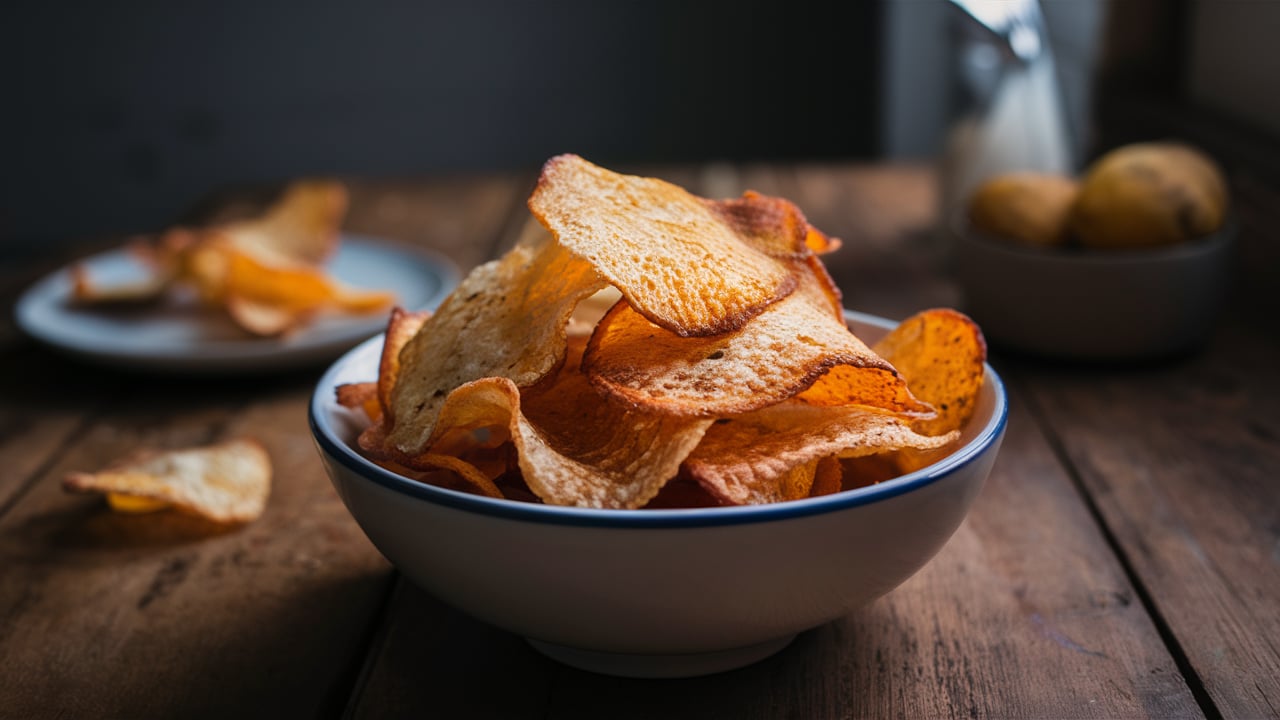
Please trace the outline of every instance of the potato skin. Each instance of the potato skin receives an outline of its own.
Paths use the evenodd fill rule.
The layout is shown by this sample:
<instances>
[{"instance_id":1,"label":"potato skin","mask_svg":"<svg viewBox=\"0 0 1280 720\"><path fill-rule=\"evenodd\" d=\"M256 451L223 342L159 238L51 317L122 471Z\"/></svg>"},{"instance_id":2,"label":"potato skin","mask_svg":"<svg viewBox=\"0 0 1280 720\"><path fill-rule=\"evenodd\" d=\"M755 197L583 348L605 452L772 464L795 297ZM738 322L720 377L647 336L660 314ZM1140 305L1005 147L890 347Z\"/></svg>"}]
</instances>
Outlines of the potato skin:
<instances>
[{"instance_id":1,"label":"potato skin","mask_svg":"<svg viewBox=\"0 0 1280 720\"><path fill-rule=\"evenodd\" d=\"M977 188L971 198L969 208L970 220L974 227L992 236L1032 246L1051 247L1063 245L1068 241L1067 217L1078 193L1079 185L1074 179L1046 173L1019 172L1004 174L988 179Z\"/></svg>"},{"instance_id":2,"label":"potato skin","mask_svg":"<svg viewBox=\"0 0 1280 720\"><path fill-rule=\"evenodd\" d=\"M1164 246L1183 242L1215 232L1223 224L1228 204L1227 186L1221 171L1213 160L1195 148L1179 143L1153 142L1123 146L1099 158L1087 171L1068 219L1070 231L1084 247L1102 249L1122 249Z\"/></svg>"}]
</instances>

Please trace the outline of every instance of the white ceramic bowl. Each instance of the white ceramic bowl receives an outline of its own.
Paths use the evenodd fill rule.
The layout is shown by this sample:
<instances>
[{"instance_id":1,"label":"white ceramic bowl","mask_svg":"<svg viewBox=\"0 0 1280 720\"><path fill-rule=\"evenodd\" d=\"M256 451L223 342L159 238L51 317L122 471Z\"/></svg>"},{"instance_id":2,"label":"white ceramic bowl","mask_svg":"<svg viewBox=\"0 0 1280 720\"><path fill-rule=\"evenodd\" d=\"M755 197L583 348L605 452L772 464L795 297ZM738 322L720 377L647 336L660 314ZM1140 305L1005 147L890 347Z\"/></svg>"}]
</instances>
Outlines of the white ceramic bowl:
<instances>
[{"instance_id":1,"label":"white ceramic bowl","mask_svg":"<svg viewBox=\"0 0 1280 720\"><path fill-rule=\"evenodd\" d=\"M570 665L603 673L641 677L675 677L710 673L750 664L783 648L797 633L824 624L893 589L922 567L953 534L980 490L997 454L1006 423L1007 403L1002 381L988 366L975 417L964 432L962 447L930 467L877 485L838 494L766 506L628 511L567 508L485 498L421 484L380 468L361 457L353 447L363 419L334 402L335 385L375 378L380 337L351 350L323 375L311 401L310 422L323 462L342 500L372 542L408 578L442 600L483 621L524 636L540 651ZM893 325L889 321L849 312L850 325L869 343Z\"/></svg>"},{"instance_id":2,"label":"white ceramic bowl","mask_svg":"<svg viewBox=\"0 0 1280 720\"><path fill-rule=\"evenodd\" d=\"M1216 235L1180 245L1163 248L1116 251L1030 248L989 237L967 227L957 232L956 273L964 294L963 309L978 322L987 338L997 345L1053 357L1089 360L1130 360L1163 357L1192 349L1207 338L1221 310L1228 282L1234 226L1230 224Z\"/></svg>"}]
</instances>

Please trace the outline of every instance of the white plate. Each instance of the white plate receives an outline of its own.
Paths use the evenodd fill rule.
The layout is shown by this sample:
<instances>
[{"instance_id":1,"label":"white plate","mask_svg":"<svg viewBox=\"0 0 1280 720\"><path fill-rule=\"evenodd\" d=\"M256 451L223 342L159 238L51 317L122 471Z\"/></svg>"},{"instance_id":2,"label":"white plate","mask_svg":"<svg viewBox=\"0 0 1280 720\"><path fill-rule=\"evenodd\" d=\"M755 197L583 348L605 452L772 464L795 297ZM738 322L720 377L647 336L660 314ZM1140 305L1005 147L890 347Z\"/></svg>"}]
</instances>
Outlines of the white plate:
<instances>
[{"instance_id":1,"label":"white plate","mask_svg":"<svg viewBox=\"0 0 1280 720\"><path fill-rule=\"evenodd\" d=\"M221 313L179 300L149 307L100 309L75 307L68 302L73 288L69 267L44 278L26 291L15 306L17 324L32 337L52 347L93 361L152 370L187 372L237 372L303 366L333 359L346 349L384 329L387 314L381 312L365 316L323 315L299 332L285 338L261 338L248 335ZM398 304L411 310L434 309L458 282L458 269L447 258L416 248L354 236L343 236L339 249L326 268L335 278L354 287L394 291ZM137 279L144 271L125 249L116 249L80 260L94 281L109 285Z\"/></svg>"}]
</instances>

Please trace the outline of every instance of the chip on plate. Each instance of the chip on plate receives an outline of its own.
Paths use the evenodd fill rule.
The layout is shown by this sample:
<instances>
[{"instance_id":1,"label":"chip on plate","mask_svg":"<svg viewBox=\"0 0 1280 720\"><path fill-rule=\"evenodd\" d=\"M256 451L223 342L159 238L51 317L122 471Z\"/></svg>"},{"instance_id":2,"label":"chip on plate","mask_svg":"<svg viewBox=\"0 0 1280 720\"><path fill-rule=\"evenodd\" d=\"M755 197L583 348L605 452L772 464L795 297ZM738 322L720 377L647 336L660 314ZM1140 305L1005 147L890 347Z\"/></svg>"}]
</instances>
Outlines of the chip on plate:
<instances>
[{"instance_id":1,"label":"chip on plate","mask_svg":"<svg viewBox=\"0 0 1280 720\"><path fill-rule=\"evenodd\" d=\"M73 266L72 300L78 304L104 306L160 300L178 287L192 288L208 307L222 308L240 328L256 336L281 336L300 329L323 313L365 314L387 310L396 298L389 292L359 290L345 286L330 275L323 265L336 249L348 198L344 186L334 181L307 180L290 183L279 200L258 217L203 227L174 227L149 244L133 243L130 248L150 275L125 284L110 286L96 282L82 265Z\"/></svg>"}]
</instances>

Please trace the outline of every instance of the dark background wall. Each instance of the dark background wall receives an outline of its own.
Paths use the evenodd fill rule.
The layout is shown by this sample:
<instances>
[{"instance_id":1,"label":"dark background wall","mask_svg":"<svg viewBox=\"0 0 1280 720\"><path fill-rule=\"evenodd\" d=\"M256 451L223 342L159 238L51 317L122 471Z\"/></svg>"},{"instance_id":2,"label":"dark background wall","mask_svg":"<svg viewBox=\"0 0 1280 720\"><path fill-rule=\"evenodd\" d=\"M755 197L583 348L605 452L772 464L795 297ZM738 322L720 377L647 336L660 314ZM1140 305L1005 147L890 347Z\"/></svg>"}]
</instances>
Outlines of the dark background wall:
<instances>
[{"instance_id":1,"label":"dark background wall","mask_svg":"<svg viewBox=\"0 0 1280 720\"><path fill-rule=\"evenodd\" d=\"M76 236L153 230L216 186L277 180L302 174L403 175L509 168L531 170L552 154L571 150L605 163L678 160L866 157L876 152L881 134L878 85L879 2L718 2L557 0L549 2L502 0L397 2L228 0L221 2L19 2L0 8L0 77L6 90L0 129L0 248L20 248Z\"/></svg>"}]
</instances>

